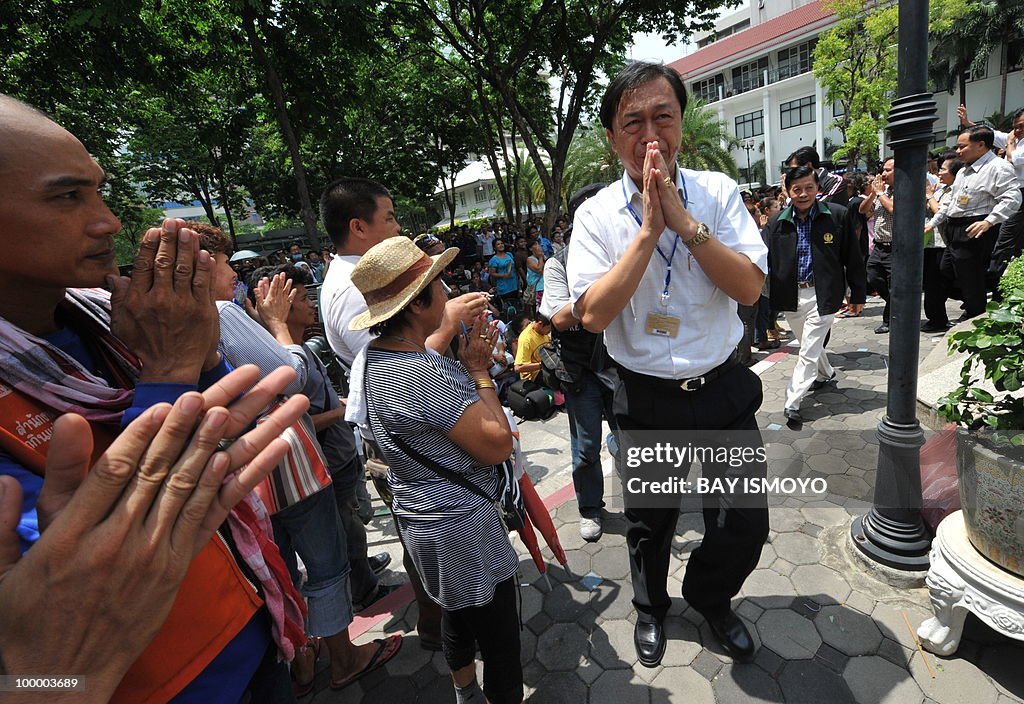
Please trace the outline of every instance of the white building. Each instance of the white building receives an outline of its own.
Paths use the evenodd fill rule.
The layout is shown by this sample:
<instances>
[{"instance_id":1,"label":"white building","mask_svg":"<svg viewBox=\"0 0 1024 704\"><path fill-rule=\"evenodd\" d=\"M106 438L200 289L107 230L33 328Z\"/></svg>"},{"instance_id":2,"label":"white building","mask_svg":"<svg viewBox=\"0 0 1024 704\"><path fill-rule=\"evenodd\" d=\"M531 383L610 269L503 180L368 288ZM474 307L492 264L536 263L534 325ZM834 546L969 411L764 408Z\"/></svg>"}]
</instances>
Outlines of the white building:
<instances>
[{"instance_id":1,"label":"white building","mask_svg":"<svg viewBox=\"0 0 1024 704\"><path fill-rule=\"evenodd\" d=\"M826 141L839 145L842 134L828 126L834 121L837 107L827 103L824 92L812 74L812 51L818 35L836 24L837 18L818 0L755 0L749 6L719 19L715 31L696 36L697 51L670 64L681 75L691 95L706 99L736 137L747 142L748 151L741 146L732 152L741 171L740 183L749 182L746 166L764 158L768 182L777 182L781 161L800 146L813 146L824 156ZM1008 70L1006 112L1024 106L1024 82L1021 71L1020 45L1017 41L1005 68L1001 66L1001 51L993 53L985 77L967 82L967 102L971 119L979 120L999 109L1002 71ZM939 117L934 128L936 147L947 143L947 131L957 126L957 97L941 91L935 95Z\"/></svg>"},{"instance_id":2,"label":"white building","mask_svg":"<svg viewBox=\"0 0 1024 704\"><path fill-rule=\"evenodd\" d=\"M481 159L471 162L456 175L454 182L446 180L439 185L434 195L440 203L443 217L434 227L446 225L451 221L446 195L446 191L454 190L455 208L455 220L462 221L478 218L495 218L497 205L500 200L493 173L487 161Z\"/></svg>"}]
</instances>

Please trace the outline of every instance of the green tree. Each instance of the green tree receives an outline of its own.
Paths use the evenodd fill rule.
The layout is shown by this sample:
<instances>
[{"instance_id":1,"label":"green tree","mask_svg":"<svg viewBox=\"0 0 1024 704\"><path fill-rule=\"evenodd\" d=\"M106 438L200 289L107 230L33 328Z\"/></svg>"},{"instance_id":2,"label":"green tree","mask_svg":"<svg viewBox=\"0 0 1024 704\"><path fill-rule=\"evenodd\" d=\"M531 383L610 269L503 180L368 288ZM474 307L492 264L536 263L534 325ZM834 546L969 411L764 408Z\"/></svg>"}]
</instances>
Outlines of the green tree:
<instances>
[{"instance_id":1,"label":"green tree","mask_svg":"<svg viewBox=\"0 0 1024 704\"><path fill-rule=\"evenodd\" d=\"M681 166L693 169L719 171L737 179L739 172L738 167L730 149L738 146L739 140L732 136L725 123L720 120L716 112L706 107L706 102L699 99L693 99L688 102L682 117L682 137L680 145L678 161Z\"/></svg>"},{"instance_id":2,"label":"green tree","mask_svg":"<svg viewBox=\"0 0 1024 704\"><path fill-rule=\"evenodd\" d=\"M599 125L588 125L580 130L570 146L566 161L564 180L565 192L571 194L584 186L594 183L609 183L620 178L622 173L622 166L603 128Z\"/></svg>"},{"instance_id":3,"label":"green tree","mask_svg":"<svg viewBox=\"0 0 1024 704\"><path fill-rule=\"evenodd\" d=\"M873 2L865 3L860 0L830 0L825 4L839 19L838 24L820 35L814 51L813 64L814 75L825 90L827 102L843 106L842 114L829 126L840 130L844 143L836 150L833 157L836 161L845 160L851 168L863 157L876 154L878 150L878 133L883 128L896 88L897 71L896 46L898 27L898 9L895 5L881 6Z\"/></svg>"},{"instance_id":4,"label":"green tree","mask_svg":"<svg viewBox=\"0 0 1024 704\"><path fill-rule=\"evenodd\" d=\"M591 0L540 0L485 4L475 0L390 0L389 5L403 14L405 24L432 38L428 45L443 59L450 59L453 70L467 71L467 78L477 77L491 91L526 150L544 189L547 227L554 223L562 197L565 162L585 108L593 105L600 89L598 74L610 75L620 67L625 50L637 27L662 32L669 40L686 36L695 28L708 26L724 2L703 0L669 6L655 0L624 0L596 3Z\"/></svg>"}]
</instances>

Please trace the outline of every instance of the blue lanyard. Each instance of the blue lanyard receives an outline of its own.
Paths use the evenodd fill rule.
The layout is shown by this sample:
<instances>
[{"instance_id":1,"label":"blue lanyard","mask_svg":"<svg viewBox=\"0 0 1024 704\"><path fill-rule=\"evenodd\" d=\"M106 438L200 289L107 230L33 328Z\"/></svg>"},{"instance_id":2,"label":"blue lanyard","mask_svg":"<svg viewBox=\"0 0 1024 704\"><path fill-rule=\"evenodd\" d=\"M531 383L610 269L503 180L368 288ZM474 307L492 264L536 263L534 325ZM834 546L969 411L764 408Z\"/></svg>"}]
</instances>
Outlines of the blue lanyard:
<instances>
[{"instance_id":1,"label":"blue lanyard","mask_svg":"<svg viewBox=\"0 0 1024 704\"><path fill-rule=\"evenodd\" d=\"M672 265L680 237L676 236L673 241L672 250L667 257L660 248L660 245L656 245L656 250L667 265L667 270L662 295L662 304L667 305L670 295L670 289L672 269ZM625 188L625 179L629 174L623 174L623 179L621 185L627 209L639 226L642 226L642 218L636 212L631 204ZM685 177L680 171L680 177L682 181L683 197L684 208L688 207L688 195L685 181Z\"/></svg>"}]
</instances>

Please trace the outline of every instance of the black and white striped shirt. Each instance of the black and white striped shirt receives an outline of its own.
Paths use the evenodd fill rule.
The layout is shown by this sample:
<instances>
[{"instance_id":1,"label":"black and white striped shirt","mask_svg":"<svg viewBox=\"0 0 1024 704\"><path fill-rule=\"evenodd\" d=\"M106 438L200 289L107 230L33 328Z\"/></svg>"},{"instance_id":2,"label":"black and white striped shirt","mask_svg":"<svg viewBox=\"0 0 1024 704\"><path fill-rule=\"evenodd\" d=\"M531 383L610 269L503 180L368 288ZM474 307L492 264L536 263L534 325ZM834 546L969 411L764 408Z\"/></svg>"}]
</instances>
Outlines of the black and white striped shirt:
<instances>
[{"instance_id":1,"label":"black and white striped shirt","mask_svg":"<svg viewBox=\"0 0 1024 704\"><path fill-rule=\"evenodd\" d=\"M492 600L495 586L516 573L519 561L493 504L477 494L455 484L406 456L390 438L395 434L416 451L448 469L461 474L492 496L496 494L498 477L494 466L483 466L447 436L465 410L480 399L461 364L437 354L380 350L370 347L367 352L366 392L370 428L390 467L388 481L395 500L393 507L402 535L428 594L448 611L487 604Z\"/></svg>"}]
</instances>

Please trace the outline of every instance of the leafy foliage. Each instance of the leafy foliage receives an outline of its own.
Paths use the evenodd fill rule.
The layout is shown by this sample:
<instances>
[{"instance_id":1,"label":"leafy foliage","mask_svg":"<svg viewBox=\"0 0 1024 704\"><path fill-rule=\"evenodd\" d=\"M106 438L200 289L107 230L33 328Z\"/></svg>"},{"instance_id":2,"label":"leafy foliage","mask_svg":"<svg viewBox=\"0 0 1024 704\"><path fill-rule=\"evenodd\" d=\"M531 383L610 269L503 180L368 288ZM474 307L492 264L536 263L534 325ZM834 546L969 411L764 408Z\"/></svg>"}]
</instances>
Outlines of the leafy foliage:
<instances>
[{"instance_id":1,"label":"leafy foliage","mask_svg":"<svg viewBox=\"0 0 1024 704\"><path fill-rule=\"evenodd\" d=\"M693 169L719 171L727 174L734 178L738 178L739 170L729 148L738 146L739 140L730 133L725 123L720 120L716 112L706 107L706 101L693 99L688 102L682 117L682 135L678 160L681 166Z\"/></svg>"},{"instance_id":2,"label":"leafy foliage","mask_svg":"<svg viewBox=\"0 0 1024 704\"><path fill-rule=\"evenodd\" d=\"M896 90L897 78L896 43L898 28L898 9L895 4L883 7L857 0L830 0L826 4L839 18L838 24L820 35L814 51L813 72L825 90L828 102L842 105L844 111L831 125L843 134L843 144L832 154L835 161L845 160L851 168L863 157L878 154L878 132L885 126L885 119Z\"/></svg>"},{"instance_id":3,"label":"leafy foliage","mask_svg":"<svg viewBox=\"0 0 1024 704\"><path fill-rule=\"evenodd\" d=\"M1007 270L1008 277L1000 281L1005 300L990 303L985 315L973 321L972 329L958 332L950 336L949 346L952 351L963 352L968 354L961 370L960 383L956 389L939 400L938 415L950 421L959 423L972 430L981 432L995 444L1017 448L1012 452L1024 454L1024 423L1024 297L1024 258L1017 258ZM979 378L988 380L995 389L994 394L979 386Z\"/></svg>"}]
</instances>

